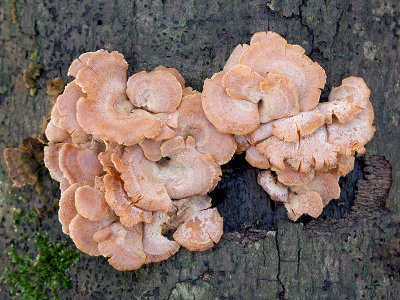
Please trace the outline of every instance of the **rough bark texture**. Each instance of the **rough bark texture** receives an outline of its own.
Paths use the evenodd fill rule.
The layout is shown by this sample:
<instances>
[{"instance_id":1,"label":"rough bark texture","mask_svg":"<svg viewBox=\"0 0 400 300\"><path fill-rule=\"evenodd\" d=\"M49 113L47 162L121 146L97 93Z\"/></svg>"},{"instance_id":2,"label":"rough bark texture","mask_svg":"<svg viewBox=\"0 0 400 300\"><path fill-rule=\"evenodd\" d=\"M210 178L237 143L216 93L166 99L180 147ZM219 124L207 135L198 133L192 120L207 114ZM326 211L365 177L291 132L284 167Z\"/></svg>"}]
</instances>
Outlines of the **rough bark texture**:
<instances>
[{"instance_id":1,"label":"rough bark texture","mask_svg":"<svg viewBox=\"0 0 400 300\"><path fill-rule=\"evenodd\" d=\"M400 249L400 161L399 157L400 123L400 6L397 0L277 1L136 1L130 0L92 1L51 1L17 0L12 11L12 1L0 0L0 151L9 146L17 146L21 139L38 131L43 118L49 110L50 102L45 93L46 82L58 76L66 77L68 64L82 52L103 48L123 52L132 72L163 65L177 67L193 87L201 90L203 79L219 71L235 45L248 42L252 32L273 30L287 38L289 42L303 46L309 55L326 69L328 78L323 97L347 75L362 76L372 91L371 98L376 114L375 121L377 131L373 140L367 147L367 155L378 154L358 161L356 170L341 182L343 189L341 197L325 210L324 216L315 221L304 218L298 223L288 222L281 205L272 204L256 183L256 172L239 157L225 167L223 180L214 194L214 202L225 217L225 236L214 249L198 254L183 250L166 262L146 266L136 272L117 272L104 259L85 256L80 262L81 270L73 276L73 288L62 296L68 299L135 299L278 299L392 299L400 299L399 257ZM29 187L14 189L7 177L5 164L1 161L0 229L1 273L6 265L5 246L12 241L21 247L26 245L18 241L12 225L13 207L24 209L48 202L47 206L58 197L56 184L44 173L40 181L46 188L42 197ZM37 46L44 69L37 81L38 95L31 97L22 80L22 74ZM49 212L49 217L42 220L40 226L50 232L53 241L66 239L55 215ZM1 284L0 298L8 298L8 288ZM22 229L29 234L37 229L35 224ZM388 197L392 177L394 185ZM18 24L13 24L13 14L18 20Z\"/></svg>"}]
</instances>

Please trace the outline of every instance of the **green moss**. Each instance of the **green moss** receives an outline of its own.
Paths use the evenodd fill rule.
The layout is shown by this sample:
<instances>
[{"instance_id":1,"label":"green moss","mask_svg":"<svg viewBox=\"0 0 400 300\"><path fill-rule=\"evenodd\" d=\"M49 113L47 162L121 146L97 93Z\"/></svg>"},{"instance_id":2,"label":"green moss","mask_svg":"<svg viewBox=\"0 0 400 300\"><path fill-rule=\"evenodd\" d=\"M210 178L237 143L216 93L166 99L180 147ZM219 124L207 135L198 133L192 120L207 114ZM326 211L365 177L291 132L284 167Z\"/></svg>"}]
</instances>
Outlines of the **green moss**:
<instances>
[{"instance_id":1,"label":"green moss","mask_svg":"<svg viewBox=\"0 0 400 300\"><path fill-rule=\"evenodd\" d=\"M28 221L32 223L38 224L39 222L39 216L37 211L32 209L27 211L23 211L19 208L14 208L13 223L14 221L14 231L16 232L18 231L18 227L21 223L23 221Z\"/></svg>"},{"instance_id":2,"label":"green moss","mask_svg":"<svg viewBox=\"0 0 400 300\"><path fill-rule=\"evenodd\" d=\"M81 254L77 252L74 246L67 247L65 242L53 244L50 240L47 234L36 233L34 240L34 251L30 251L26 253L19 253L12 244L8 253L10 266L5 269L2 278L6 284L11 285L11 292L20 294L22 299L58 299L58 291L71 288L71 280L68 273L78 261Z\"/></svg>"}]
</instances>

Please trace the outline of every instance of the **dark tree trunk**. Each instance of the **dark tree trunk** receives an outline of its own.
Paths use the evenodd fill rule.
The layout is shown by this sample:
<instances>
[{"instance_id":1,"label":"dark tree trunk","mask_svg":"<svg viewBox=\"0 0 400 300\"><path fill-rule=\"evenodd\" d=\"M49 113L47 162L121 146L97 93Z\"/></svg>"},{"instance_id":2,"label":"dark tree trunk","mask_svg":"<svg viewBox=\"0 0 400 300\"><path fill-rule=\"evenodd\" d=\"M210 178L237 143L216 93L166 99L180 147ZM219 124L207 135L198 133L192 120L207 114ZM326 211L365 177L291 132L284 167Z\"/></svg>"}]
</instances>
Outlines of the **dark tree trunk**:
<instances>
[{"instance_id":1,"label":"dark tree trunk","mask_svg":"<svg viewBox=\"0 0 400 300\"><path fill-rule=\"evenodd\" d=\"M188 84L200 90L204 79L219 71L235 45L248 42L253 32L272 30L284 36L290 43L302 45L310 57L325 68L328 79L323 95L324 99L332 86L338 86L343 78L351 75L363 77L371 90L371 101L375 110L376 135L367 147L367 157L358 158L354 171L341 180L342 191L341 198L332 202L317 221L304 217L297 223L289 222L281 205L272 203L256 182L257 171L246 164L240 156L224 167L223 180L212 194L214 203L225 218L225 235L214 249L199 254L182 250L167 262L148 265L135 272L117 272L104 259L85 256L80 260L80 271L72 277L72 289L62 295L67 299L229 299L388 299L400 299L400 214L400 161L399 157L400 133L400 5L397 0L361 0L205 1L136 1L130 0L90 1L68 1L0 0L0 150L17 145L22 138L38 132L43 117L48 113L50 102L46 93L46 81L59 76L67 78L67 67L80 53L105 48L123 53L130 66L131 73L144 69L149 70L159 65L175 67L182 72ZM13 226L13 208L26 209L53 202L57 195L57 185L46 175L41 176L41 184L47 188L41 197L31 186L20 189L11 187L3 160L0 166L1 175L0 216L1 273L7 264L6 251L9 242L25 245L17 239L22 231L30 235L39 225L29 224L15 232ZM22 80L22 74L29 64L29 57L38 46L43 69L37 81L38 95L31 97ZM66 240L55 214L49 213L41 221L40 228L49 232L53 241ZM0 298L8 297L8 287L1 285Z\"/></svg>"}]
</instances>

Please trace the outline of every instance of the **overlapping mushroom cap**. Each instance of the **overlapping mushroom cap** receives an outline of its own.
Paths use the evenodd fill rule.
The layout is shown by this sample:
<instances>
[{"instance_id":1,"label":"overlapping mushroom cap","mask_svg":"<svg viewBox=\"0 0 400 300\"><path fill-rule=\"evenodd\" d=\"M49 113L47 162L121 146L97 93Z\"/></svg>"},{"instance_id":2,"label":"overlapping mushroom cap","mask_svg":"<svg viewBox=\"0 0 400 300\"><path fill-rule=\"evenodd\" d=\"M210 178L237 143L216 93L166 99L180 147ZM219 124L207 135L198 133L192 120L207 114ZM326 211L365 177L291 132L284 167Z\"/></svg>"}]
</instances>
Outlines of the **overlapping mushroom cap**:
<instances>
[{"instance_id":1,"label":"overlapping mushroom cap","mask_svg":"<svg viewBox=\"0 0 400 300\"><path fill-rule=\"evenodd\" d=\"M75 78L58 98L52 110L46 133L49 142L45 149L45 163L52 177L60 183L61 193L59 217L63 232L69 235L79 249L90 255L101 255L109 257L109 263L118 270L130 270L139 268L143 264L165 260L177 252L181 245L193 251L202 251L212 247L222 236L222 219L216 209L211 209L211 199L205 195L214 188L220 179L221 171L220 165L229 161L237 148L232 135L219 133L203 114L200 93L185 87L184 79L176 69L159 66L152 72L139 72L127 78L127 64L120 53L101 50L83 54L71 64L69 74ZM170 231L175 232L175 241L170 240L164 235Z\"/></svg>"}]
</instances>

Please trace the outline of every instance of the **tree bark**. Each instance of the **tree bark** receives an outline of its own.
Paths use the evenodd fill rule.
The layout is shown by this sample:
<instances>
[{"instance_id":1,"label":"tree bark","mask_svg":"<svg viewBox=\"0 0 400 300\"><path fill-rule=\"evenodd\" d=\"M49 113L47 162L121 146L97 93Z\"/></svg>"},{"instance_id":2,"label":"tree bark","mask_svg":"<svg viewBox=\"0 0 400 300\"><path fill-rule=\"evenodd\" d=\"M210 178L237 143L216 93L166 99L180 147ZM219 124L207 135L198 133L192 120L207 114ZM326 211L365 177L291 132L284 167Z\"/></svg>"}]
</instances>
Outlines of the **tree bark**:
<instances>
[{"instance_id":1,"label":"tree bark","mask_svg":"<svg viewBox=\"0 0 400 300\"><path fill-rule=\"evenodd\" d=\"M225 220L225 233L220 243L211 250L195 253L182 250L166 262L144 266L139 271L119 272L110 267L104 258L84 256L79 262L80 270L72 276L72 289L61 296L68 299L278 299L400 299L399 257L400 251L400 163L399 155L400 123L400 6L397 0L355 0L319 1L315 0L273 1L192 1L151 0L70 1L0 0L0 150L17 145L21 139L38 132L42 119L49 112L50 102L46 92L46 82L58 76L67 79L68 65L81 53L102 48L122 52L130 66L129 73L162 65L178 68L190 86L201 91L204 79L219 71L232 50L238 43L247 43L254 32L272 30L287 38L289 43L302 45L309 56L326 68L327 83L322 95L324 100L332 87L340 85L342 79L351 75L363 77L371 91L371 101L375 110L376 135L367 146L367 157L358 158L355 170L341 181L342 191L341 198L332 202L318 219L303 218L297 223L289 222L281 205L273 203L256 183L257 170L248 166L240 155L224 168L223 180L211 196ZM22 231L30 235L39 225L26 225L18 232L13 232L13 208L25 209L51 203L58 197L57 186L46 174L41 177L41 184L47 188L41 197L32 187L12 188L3 159L0 165L1 186L0 217L1 273L7 265L6 251L9 243L25 246L18 239ZM24 86L21 76L37 46L43 69L37 81L38 94L32 97ZM41 221L41 228L49 232L53 241L67 240L55 214L49 213ZM8 287L0 284L0 298L9 298Z\"/></svg>"}]
</instances>

